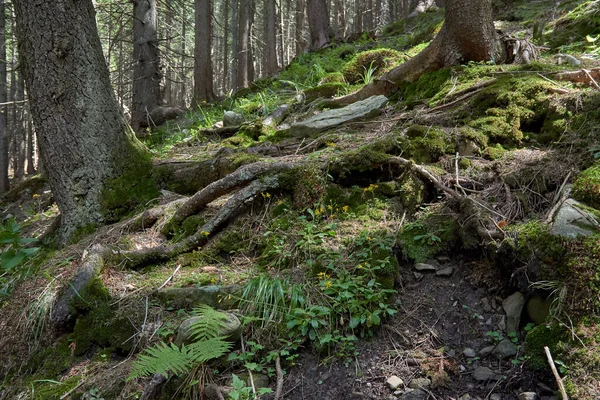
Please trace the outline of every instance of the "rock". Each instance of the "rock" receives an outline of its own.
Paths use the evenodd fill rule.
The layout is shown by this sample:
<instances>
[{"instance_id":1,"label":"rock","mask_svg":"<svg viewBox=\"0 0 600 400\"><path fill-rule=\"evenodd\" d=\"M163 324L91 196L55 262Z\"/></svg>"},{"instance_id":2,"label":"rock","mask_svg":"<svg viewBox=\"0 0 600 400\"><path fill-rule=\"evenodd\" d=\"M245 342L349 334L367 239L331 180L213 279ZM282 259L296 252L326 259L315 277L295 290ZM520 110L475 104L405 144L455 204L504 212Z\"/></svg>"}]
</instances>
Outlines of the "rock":
<instances>
[{"instance_id":1,"label":"rock","mask_svg":"<svg viewBox=\"0 0 600 400\"><path fill-rule=\"evenodd\" d=\"M484 311L489 312L493 309L492 308L490 304L489 299L486 297L482 298L480 299L482 300L480 300L483 307Z\"/></svg>"},{"instance_id":2,"label":"rock","mask_svg":"<svg viewBox=\"0 0 600 400\"><path fill-rule=\"evenodd\" d=\"M387 386L392 390L396 390L399 387L404 384L403 380L400 378L394 375L391 375L386 381Z\"/></svg>"},{"instance_id":3,"label":"rock","mask_svg":"<svg viewBox=\"0 0 600 400\"><path fill-rule=\"evenodd\" d=\"M502 315L499 322L498 323L498 327L501 331L506 332L506 316L504 315Z\"/></svg>"},{"instance_id":4,"label":"rock","mask_svg":"<svg viewBox=\"0 0 600 400\"><path fill-rule=\"evenodd\" d=\"M479 355L483 358L488 357L493 351L495 347L496 346L487 346L485 347L479 351Z\"/></svg>"},{"instance_id":5,"label":"rock","mask_svg":"<svg viewBox=\"0 0 600 400\"><path fill-rule=\"evenodd\" d=\"M403 400L425 400L429 397L428 393L420 389L409 389L398 399Z\"/></svg>"},{"instance_id":6,"label":"rock","mask_svg":"<svg viewBox=\"0 0 600 400\"><path fill-rule=\"evenodd\" d=\"M587 207L578 201L568 198L561 206L556 214L550 230L553 235L569 238L576 238L582 236L586 237L596 233L600 232L600 223L590 212L586 210Z\"/></svg>"},{"instance_id":7,"label":"rock","mask_svg":"<svg viewBox=\"0 0 600 400\"><path fill-rule=\"evenodd\" d=\"M503 301L502 305L507 317L506 326L506 332L509 333L514 332L518 332L518 328L520 321L522 311L525 301L524 295L520 292L516 292L510 296Z\"/></svg>"},{"instance_id":8,"label":"rock","mask_svg":"<svg viewBox=\"0 0 600 400\"><path fill-rule=\"evenodd\" d=\"M435 265L423 263L417 263L413 266L419 271L436 271L437 269Z\"/></svg>"},{"instance_id":9,"label":"rock","mask_svg":"<svg viewBox=\"0 0 600 400\"><path fill-rule=\"evenodd\" d=\"M252 379L254 383L255 388L264 388L269 387L269 376L254 372L252 374ZM245 382L248 387L251 387L252 383L250 379L250 376L248 372L243 372L236 374L238 378Z\"/></svg>"},{"instance_id":10,"label":"rock","mask_svg":"<svg viewBox=\"0 0 600 400\"><path fill-rule=\"evenodd\" d=\"M502 400L502 395L497 393L495 393L490 395L489 400Z\"/></svg>"},{"instance_id":11,"label":"rock","mask_svg":"<svg viewBox=\"0 0 600 400\"><path fill-rule=\"evenodd\" d=\"M431 380L427 378L415 378L411 380L411 381L408 385L409 388L414 389L418 389L423 388L428 389L431 385Z\"/></svg>"},{"instance_id":12,"label":"rock","mask_svg":"<svg viewBox=\"0 0 600 400\"><path fill-rule=\"evenodd\" d=\"M241 125L244 121L244 117L240 114L232 111L227 111L224 113L223 120L223 125L224 127L233 126L237 126Z\"/></svg>"},{"instance_id":13,"label":"rock","mask_svg":"<svg viewBox=\"0 0 600 400\"><path fill-rule=\"evenodd\" d=\"M212 125L212 129L218 129L223 128L223 121L219 121L217 122Z\"/></svg>"},{"instance_id":14,"label":"rock","mask_svg":"<svg viewBox=\"0 0 600 400\"><path fill-rule=\"evenodd\" d=\"M538 400L538 397L536 393L534 392L523 392L518 395L518 400Z\"/></svg>"},{"instance_id":15,"label":"rock","mask_svg":"<svg viewBox=\"0 0 600 400\"><path fill-rule=\"evenodd\" d=\"M236 285L222 286L214 285L210 286L175 288L166 288L159 291L157 295L158 299L163 303L168 304L176 308L186 308L190 309L199 304L205 304L217 309L233 309L236 303L235 296L230 296L239 291L240 287Z\"/></svg>"},{"instance_id":16,"label":"rock","mask_svg":"<svg viewBox=\"0 0 600 400\"><path fill-rule=\"evenodd\" d=\"M417 280L421 280L422 279L424 275L423 274L418 272L414 272L414 275Z\"/></svg>"},{"instance_id":17,"label":"rock","mask_svg":"<svg viewBox=\"0 0 600 400\"><path fill-rule=\"evenodd\" d=\"M478 381L486 381L491 380L496 378L496 375L490 368L486 367L479 367L473 371L473 378Z\"/></svg>"},{"instance_id":18,"label":"rock","mask_svg":"<svg viewBox=\"0 0 600 400\"><path fill-rule=\"evenodd\" d=\"M541 296L535 296L528 301L527 306L527 311L528 315L533 322L537 325L544 324L549 314L551 302L549 299L545 300L542 299Z\"/></svg>"},{"instance_id":19,"label":"rock","mask_svg":"<svg viewBox=\"0 0 600 400\"><path fill-rule=\"evenodd\" d=\"M243 330L243 326L235 314L225 313L228 318L223 324L218 336L224 337L227 341L234 342L238 341L240 338ZM183 321L177 330L177 334L174 343L178 346L185 344L193 343L191 326L195 323L202 320L203 316L195 316L187 319Z\"/></svg>"},{"instance_id":20,"label":"rock","mask_svg":"<svg viewBox=\"0 0 600 400\"><path fill-rule=\"evenodd\" d=\"M499 359L505 359L516 355L518 350L516 345L509 340L504 338L494 349L492 355Z\"/></svg>"},{"instance_id":21,"label":"rock","mask_svg":"<svg viewBox=\"0 0 600 400\"><path fill-rule=\"evenodd\" d=\"M469 394L465 394L461 396L456 400L471 400L473 399Z\"/></svg>"},{"instance_id":22,"label":"rock","mask_svg":"<svg viewBox=\"0 0 600 400\"><path fill-rule=\"evenodd\" d=\"M476 353L473 349L469 348L465 348L463 351L463 355L471 358L476 357Z\"/></svg>"},{"instance_id":23,"label":"rock","mask_svg":"<svg viewBox=\"0 0 600 400\"><path fill-rule=\"evenodd\" d=\"M379 114L381 109L387 103L388 99L384 96L374 96L339 109L333 109L325 111L306 120L292 124L290 128L290 135L297 137L304 137L327 129L332 128L351 121L375 116Z\"/></svg>"},{"instance_id":24,"label":"rock","mask_svg":"<svg viewBox=\"0 0 600 400\"><path fill-rule=\"evenodd\" d=\"M152 110L149 116L149 121L150 119L151 126L157 126L161 125L167 121L176 118L185 113L182 109L174 107L160 106L153 109ZM141 125L144 126L144 124Z\"/></svg>"},{"instance_id":25,"label":"rock","mask_svg":"<svg viewBox=\"0 0 600 400\"><path fill-rule=\"evenodd\" d=\"M79 312L77 308L72 306L76 299L80 299L85 290L96 282L102 285L102 282L98 278L101 270L104 264L101 254L101 247L97 245L91 249L89 253L84 254L81 266L76 273L72 281L63 286L59 292L58 299L52 309L50 320L54 327L59 332L65 332L71 329Z\"/></svg>"},{"instance_id":26,"label":"rock","mask_svg":"<svg viewBox=\"0 0 600 400\"><path fill-rule=\"evenodd\" d=\"M448 267L436 271L436 275L438 276L447 277L451 276L453 272L453 267Z\"/></svg>"}]
</instances>

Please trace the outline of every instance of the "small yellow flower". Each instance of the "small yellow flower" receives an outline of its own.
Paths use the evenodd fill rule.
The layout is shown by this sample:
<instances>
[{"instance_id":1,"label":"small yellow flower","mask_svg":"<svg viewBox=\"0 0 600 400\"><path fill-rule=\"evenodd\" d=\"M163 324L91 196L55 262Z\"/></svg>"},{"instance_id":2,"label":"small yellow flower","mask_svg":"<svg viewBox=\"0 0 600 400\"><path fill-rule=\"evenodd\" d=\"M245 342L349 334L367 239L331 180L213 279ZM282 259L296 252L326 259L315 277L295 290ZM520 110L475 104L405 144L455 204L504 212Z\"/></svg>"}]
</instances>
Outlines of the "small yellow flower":
<instances>
[{"instance_id":1,"label":"small yellow flower","mask_svg":"<svg viewBox=\"0 0 600 400\"><path fill-rule=\"evenodd\" d=\"M316 275L320 278L321 278L325 277L326 273L324 272L320 272Z\"/></svg>"},{"instance_id":2,"label":"small yellow flower","mask_svg":"<svg viewBox=\"0 0 600 400\"><path fill-rule=\"evenodd\" d=\"M371 237L369 236L367 236L367 240L370 241L371 239Z\"/></svg>"},{"instance_id":3,"label":"small yellow flower","mask_svg":"<svg viewBox=\"0 0 600 400\"><path fill-rule=\"evenodd\" d=\"M326 146L330 147L334 147L337 145L333 142L328 142L327 141Z\"/></svg>"},{"instance_id":4,"label":"small yellow flower","mask_svg":"<svg viewBox=\"0 0 600 400\"><path fill-rule=\"evenodd\" d=\"M32 198L39 198L40 196L40 195L36 193L34 194L33 194Z\"/></svg>"},{"instance_id":5,"label":"small yellow flower","mask_svg":"<svg viewBox=\"0 0 600 400\"><path fill-rule=\"evenodd\" d=\"M327 208L328 210L332 210L333 209L332 205L328 205Z\"/></svg>"},{"instance_id":6,"label":"small yellow flower","mask_svg":"<svg viewBox=\"0 0 600 400\"><path fill-rule=\"evenodd\" d=\"M332 285L331 280L330 282L329 280L325 282L325 287L328 288L332 287Z\"/></svg>"},{"instance_id":7,"label":"small yellow flower","mask_svg":"<svg viewBox=\"0 0 600 400\"><path fill-rule=\"evenodd\" d=\"M214 283L212 284L216 283L216 280L213 276L213 278L211 278L211 283Z\"/></svg>"},{"instance_id":8,"label":"small yellow flower","mask_svg":"<svg viewBox=\"0 0 600 400\"><path fill-rule=\"evenodd\" d=\"M283 200L278 200L276 204L279 205L283 204Z\"/></svg>"},{"instance_id":9,"label":"small yellow flower","mask_svg":"<svg viewBox=\"0 0 600 400\"><path fill-rule=\"evenodd\" d=\"M267 192L263 192L265 193L262 193L263 198L270 198L271 196L271 194Z\"/></svg>"},{"instance_id":10,"label":"small yellow flower","mask_svg":"<svg viewBox=\"0 0 600 400\"><path fill-rule=\"evenodd\" d=\"M345 213L349 210L349 206L348 205L344 205L342 208L343 212Z\"/></svg>"},{"instance_id":11,"label":"small yellow flower","mask_svg":"<svg viewBox=\"0 0 600 400\"><path fill-rule=\"evenodd\" d=\"M363 267L362 263L361 265L360 263L358 266L358 269L362 269Z\"/></svg>"},{"instance_id":12,"label":"small yellow flower","mask_svg":"<svg viewBox=\"0 0 600 400\"><path fill-rule=\"evenodd\" d=\"M322 213L320 209L316 209L314 212L316 216L317 215L318 216Z\"/></svg>"},{"instance_id":13,"label":"small yellow flower","mask_svg":"<svg viewBox=\"0 0 600 400\"><path fill-rule=\"evenodd\" d=\"M210 232L206 231L205 232L204 230L200 232L201 237L202 236L205 236L206 237L210 235Z\"/></svg>"}]
</instances>

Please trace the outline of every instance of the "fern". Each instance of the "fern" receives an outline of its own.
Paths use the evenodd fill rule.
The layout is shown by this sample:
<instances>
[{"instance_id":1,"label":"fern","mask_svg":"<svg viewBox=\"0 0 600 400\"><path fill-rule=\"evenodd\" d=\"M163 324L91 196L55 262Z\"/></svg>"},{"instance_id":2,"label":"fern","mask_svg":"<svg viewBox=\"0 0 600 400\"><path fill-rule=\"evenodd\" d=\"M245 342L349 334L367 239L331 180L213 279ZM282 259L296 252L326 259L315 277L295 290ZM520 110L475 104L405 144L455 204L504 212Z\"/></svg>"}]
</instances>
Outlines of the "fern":
<instances>
[{"instance_id":1,"label":"fern","mask_svg":"<svg viewBox=\"0 0 600 400\"><path fill-rule=\"evenodd\" d=\"M225 341L223 337L218 336L228 316L224 313L217 311L206 305L202 305L193 310L193 313L200 317L189 327L192 331L191 337L196 341L187 346L183 345L179 348L174 343L166 344L161 342L145 350L134 363L128 379L129 380L144 376L150 376L158 373L167 377L174 375L179 376L190 372L197 365L222 356L231 350L232 344Z\"/></svg>"}]
</instances>

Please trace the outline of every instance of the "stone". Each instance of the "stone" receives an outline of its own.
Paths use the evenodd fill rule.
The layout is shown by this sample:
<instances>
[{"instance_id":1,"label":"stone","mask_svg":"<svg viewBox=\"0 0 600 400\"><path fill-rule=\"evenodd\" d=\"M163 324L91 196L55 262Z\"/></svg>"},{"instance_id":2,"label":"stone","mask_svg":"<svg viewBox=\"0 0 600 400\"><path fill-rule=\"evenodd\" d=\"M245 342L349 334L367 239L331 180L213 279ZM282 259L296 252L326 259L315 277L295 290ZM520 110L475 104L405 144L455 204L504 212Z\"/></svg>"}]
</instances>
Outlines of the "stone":
<instances>
[{"instance_id":1,"label":"stone","mask_svg":"<svg viewBox=\"0 0 600 400\"><path fill-rule=\"evenodd\" d=\"M465 394L461 396L456 400L471 400L473 399L469 394Z\"/></svg>"},{"instance_id":2,"label":"stone","mask_svg":"<svg viewBox=\"0 0 600 400\"><path fill-rule=\"evenodd\" d=\"M233 126L237 126L241 125L244 121L244 117L240 114L232 111L225 111L223 118L223 125L224 127Z\"/></svg>"},{"instance_id":3,"label":"stone","mask_svg":"<svg viewBox=\"0 0 600 400\"><path fill-rule=\"evenodd\" d=\"M489 299L486 297L482 298L480 299L482 300L480 300L483 307L484 311L489 312L493 309L492 308L490 304Z\"/></svg>"},{"instance_id":4,"label":"stone","mask_svg":"<svg viewBox=\"0 0 600 400\"><path fill-rule=\"evenodd\" d=\"M488 357L493 351L495 347L496 346L486 346L479 351L479 355L483 358Z\"/></svg>"},{"instance_id":5,"label":"stone","mask_svg":"<svg viewBox=\"0 0 600 400\"><path fill-rule=\"evenodd\" d=\"M340 109L331 109L320 113L303 121L292 124L290 128L290 135L297 137L306 137L324 130L336 127L342 124L360 119L373 117L379 114L381 110L388 100L385 96L380 95L378 96L373 96L364 100L356 102Z\"/></svg>"},{"instance_id":6,"label":"stone","mask_svg":"<svg viewBox=\"0 0 600 400\"><path fill-rule=\"evenodd\" d=\"M531 320L537 325L543 324L546 320L549 315L550 310L551 300L543 300L540 296L536 296L527 301L527 313Z\"/></svg>"},{"instance_id":7,"label":"stone","mask_svg":"<svg viewBox=\"0 0 600 400\"><path fill-rule=\"evenodd\" d=\"M504 315L502 315L499 322L498 323L498 327L500 330L501 331L506 332L506 316Z\"/></svg>"},{"instance_id":8,"label":"stone","mask_svg":"<svg viewBox=\"0 0 600 400\"><path fill-rule=\"evenodd\" d=\"M424 275L423 274L418 272L414 272L415 279L420 280L422 279Z\"/></svg>"},{"instance_id":9,"label":"stone","mask_svg":"<svg viewBox=\"0 0 600 400\"><path fill-rule=\"evenodd\" d=\"M238 317L230 313L225 313L228 319L224 321L218 336L223 337L228 341L232 342L236 342L240 339L243 329L243 327ZM182 322L177 330L177 334L174 342L178 347L182 344L189 344L194 342L192 335L192 325L203 318L202 316L196 316L187 319Z\"/></svg>"},{"instance_id":10,"label":"stone","mask_svg":"<svg viewBox=\"0 0 600 400\"><path fill-rule=\"evenodd\" d=\"M492 355L499 359L505 359L516 355L518 351L517 346L508 339L504 339L493 349Z\"/></svg>"},{"instance_id":11,"label":"stone","mask_svg":"<svg viewBox=\"0 0 600 400\"><path fill-rule=\"evenodd\" d=\"M536 393L534 392L523 392L518 395L518 400L538 400L538 397Z\"/></svg>"},{"instance_id":12,"label":"stone","mask_svg":"<svg viewBox=\"0 0 600 400\"><path fill-rule=\"evenodd\" d=\"M438 276L447 277L451 276L453 272L453 267L448 267L436 271L436 275Z\"/></svg>"},{"instance_id":13,"label":"stone","mask_svg":"<svg viewBox=\"0 0 600 400\"><path fill-rule=\"evenodd\" d=\"M178 117L185 113L182 109L174 107L162 106L153 108L149 116L151 126L157 126L161 125L167 121Z\"/></svg>"},{"instance_id":14,"label":"stone","mask_svg":"<svg viewBox=\"0 0 600 400\"><path fill-rule=\"evenodd\" d=\"M157 294L159 301L175 308L185 308L190 309L200 304L205 304L217 309L233 309L237 303L235 293L239 292L240 288L238 285L219 286L215 285L210 286L174 288L161 289Z\"/></svg>"},{"instance_id":15,"label":"stone","mask_svg":"<svg viewBox=\"0 0 600 400\"><path fill-rule=\"evenodd\" d=\"M476 352L471 348L465 348L463 351L463 355L471 358L476 357Z\"/></svg>"},{"instance_id":16,"label":"stone","mask_svg":"<svg viewBox=\"0 0 600 400\"><path fill-rule=\"evenodd\" d=\"M435 265L424 263L417 263L413 266L419 271L436 271L437 269Z\"/></svg>"},{"instance_id":17,"label":"stone","mask_svg":"<svg viewBox=\"0 0 600 400\"><path fill-rule=\"evenodd\" d=\"M428 389L431 385L431 380L427 378L413 378L408 385L409 388L414 389L418 389L423 388Z\"/></svg>"},{"instance_id":18,"label":"stone","mask_svg":"<svg viewBox=\"0 0 600 400\"><path fill-rule=\"evenodd\" d=\"M485 381L492 380L496 378L496 375L490 368L486 367L478 367L478 368L474 370L472 375L475 380L480 381Z\"/></svg>"},{"instance_id":19,"label":"stone","mask_svg":"<svg viewBox=\"0 0 600 400\"><path fill-rule=\"evenodd\" d=\"M489 400L502 400L502 395L497 393L495 393L490 395Z\"/></svg>"},{"instance_id":20,"label":"stone","mask_svg":"<svg viewBox=\"0 0 600 400\"><path fill-rule=\"evenodd\" d=\"M428 393L420 389L409 389L398 399L403 400L425 400L429 397Z\"/></svg>"},{"instance_id":21,"label":"stone","mask_svg":"<svg viewBox=\"0 0 600 400\"><path fill-rule=\"evenodd\" d=\"M593 214L588 211L586 206L576 200L569 198L563 202L556 214L550 230L553 235L569 238L576 238L580 236L586 237L596 233L600 232L600 222L595 218Z\"/></svg>"},{"instance_id":22,"label":"stone","mask_svg":"<svg viewBox=\"0 0 600 400\"><path fill-rule=\"evenodd\" d=\"M392 390L395 390L405 383L403 382L404 381L400 378L394 375L391 375L386 381L387 386Z\"/></svg>"},{"instance_id":23,"label":"stone","mask_svg":"<svg viewBox=\"0 0 600 400\"><path fill-rule=\"evenodd\" d=\"M519 292L515 292L510 296L505 299L502 304L504 310L507 318L506 323L506 332L509 333L518 331L522 310L525 303L525 299L523 294Z\"/></svg>"}]
</instances>

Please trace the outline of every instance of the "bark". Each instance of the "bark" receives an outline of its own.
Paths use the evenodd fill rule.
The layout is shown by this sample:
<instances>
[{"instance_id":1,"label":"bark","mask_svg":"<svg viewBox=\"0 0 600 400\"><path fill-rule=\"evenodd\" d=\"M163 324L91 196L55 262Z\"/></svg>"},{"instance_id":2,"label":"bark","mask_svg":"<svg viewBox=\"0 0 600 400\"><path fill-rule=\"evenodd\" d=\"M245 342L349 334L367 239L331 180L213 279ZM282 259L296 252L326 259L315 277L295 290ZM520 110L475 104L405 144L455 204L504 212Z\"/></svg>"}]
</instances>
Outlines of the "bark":
<instances>
[{"instance_id":1,"label":"bark","mask_svg":"<svg viewBox=\"0 0 600 400\"><path fill-rule=\"evenodd\" d=\"M264 75L271 76L275 74L279 68L277 58L276 45L277 41L276 36L276 0L264 0L265 26L265 60L264 58L265 66Z\"/></svg>"},{"instance_id":2,"label":"bark","mask_svg":"<svg viewBox=\"0 0 600 400\"><path fill-rule=\"evenodd\" d=\"M251 80L252 73L251 66L252 62L251 53L251 44L250 39L252 24L252 0L241 0L239 6L238 36L237 41L237 67L235 83L235 89L237 90L249 87Z\"/></svg>"},{"instance_id":3,"label":"bark","mask_svg":"<svg viewBox=\"0 0 600 400\"><path fill-rule=\"evenodd\" d=\"M0 193L5 192L9 190L9 180L8 173L9 165L7 121L6 106L4 105L0 107ZM0 103L7 103L7 80L6 57L6 9L4 0L0 0Z\"/></svg>"},{"instance_id":4,"label":"bark","mask_svg":"<svg viewBox=\"0 0 600 400\"><path fill-rule=\"evenodd\" d=\"M43 0L14 0L20 61L28 91L30 105L36 130L42 163L46 171L53 194L61 212L61 238L66 241L79 229L102 224L116 219L133 207L155 196L156 192L150 180L151 165L149 155L131 133L115 99L96 27L94 6L90 0L81 1L57 0L50 2Z\"/></svg>"},{"instance_id":5,"label":"bark","mask_svg":"<svg viewBox=\"0 0 600 400\"><path fill-rule=\"evenodd\" d=\"M305 45L303 35L304 16L305 6L305 0L296 0L295 23L295 55L297 56L303 53Z\"/></svg>"},{"instance_id":6,"label":"bark","mask_svg":"<svg viewBox=\"0 0 600 400\"><path fill-rule=\"evenodd\" d=\"M238 21L239 17L239 7L238 0L234 0L231 2L232 14L231 21L232 43L231 50L232 56L230 80L230 87L235 89L236 87L237 72L238 66L238 29L239 25Z\"/></svg>"},{"instance_id":7,"label":"bark","mask_svg":"<svg viewBox=\"0 0 600 400\"><path fill-rule=\"evenodd\" d=\"M326 0L307 0L307 8L310 37L310 41L309 50L314 51L322 48L328 45L330 42L331 31L329 15Z\"/></svg>"},{"instance_id":8,"label":"bark","mask_svg":"<svg viewBox=\"0 0 600 400\"><path fill-rule=\"evenodd\" d=\"M222 84L223 92L227 93L229 90L229 61L228 54L229 50L228 46L229 30L229 0L225 0L223 6L224 7L223 12L224 17L223 28L223 67Z\"/></svg>"},{"instance_id":9,"label":"bark","mask_svg":"<svg viewBox=\"0 0 600 400\"><path fill-rule=\"evenodd\" d=\"M161 79L156 20L157 22L156 0L134 0L134 9L133 38L134 42L133 51L134 62L133 75L132 110L131 125L135 132L139 132L148 127L155 126L149 117L152 110L161 104L160 83Z\"/></svg>"},{"instance_id":10,"label":"bark","mask_svg":"<svg viewBox=\"0 0 600 400\"><path fill-rule=\"evenodd\" d=\"M28 111L27 116L27 127L26 131L27 137L27 148L26 152L27 166L27 174L31 175L36 173L35 162L35 155L36 147L34 141L34 137L33 126L30 113Z\"/></svg>"},{"instance_id":11,"label":"bark","mask_svg":"<svg viewBox=\"0 0 600 400\"><path fill-rule=\"evenodd\" d=\"M330 101L331 105L340 106L347 105L374 95L390 95L402 82L412 82L418 80L422 74L445 67L465 63L471 61L501 61L501 57L499 42L493 25L491 0L479 0L475 2L466 0L448 0L446 10L446 22L429 46L412 59L391 70L358 91L349 95Z\"/></svg>"},{"instance_id":12,"label":"bark","mask_svg":"<svg viewBox=\"0 0 600 400\"><path fill-rule=\"evenodd\" d=\"M212 56L211 52L212 48L211 44L213 31L212 24L212 4L211 0L195 0L195 40L194 61L194 88L193 105L197 107L208 102L214 101L216 97L214 93L213 84L213 73Z\"/></svg>"}]
</instances>

